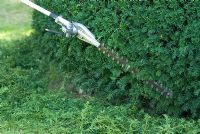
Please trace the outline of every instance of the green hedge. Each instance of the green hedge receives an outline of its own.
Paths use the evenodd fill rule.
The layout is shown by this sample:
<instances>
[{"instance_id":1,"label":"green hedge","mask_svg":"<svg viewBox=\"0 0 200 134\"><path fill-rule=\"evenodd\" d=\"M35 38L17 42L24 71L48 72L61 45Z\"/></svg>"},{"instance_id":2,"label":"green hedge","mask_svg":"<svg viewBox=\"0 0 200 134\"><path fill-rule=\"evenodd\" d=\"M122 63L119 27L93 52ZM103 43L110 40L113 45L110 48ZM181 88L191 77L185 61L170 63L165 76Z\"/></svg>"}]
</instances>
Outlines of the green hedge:
<instances>
[{"instance_id":1,"label":"green hedge","mask_svg":"<svg viewBox=\"0 0 200 134\"><path fill-rule=\"evenodd\" d=\"M130 60L132 67L138 68L142 71L137 76L156 80L173 90L174 95L172 99L166 99L155 92L149 87L143 84L130 74L122 71L118 65L101 53L94 47L76 39L67 39L63 37L55 36L49 33L45 33L43 29L47 28L58 29L59 27L49 18L37 12L34 12L33 26L36 31L36 35L34 38L40 42L38 46L46 59L57 63L63 72L67 72L68 75L71 74L71 82L75 84L78 89L82 89L87 93L93 95L99 95L114 104L127 103L129 102L138 104L138 106L143 107L152 112L158 114L166 113L178 115L198 117L200 108L200 32L200 3L197 1L186 2L182 1L162 2L151 1L147 2L143 1L138 2L134 1L121 1L117 2L111 1L89 1L61 0L57 1L53 0L34 0L38 4L50 10L62 15L65 19L76 21L84 24L95 34L99 41L106 44L110 49L114 49L120 55L126 57Z\"/></svg>"}]
</instances>

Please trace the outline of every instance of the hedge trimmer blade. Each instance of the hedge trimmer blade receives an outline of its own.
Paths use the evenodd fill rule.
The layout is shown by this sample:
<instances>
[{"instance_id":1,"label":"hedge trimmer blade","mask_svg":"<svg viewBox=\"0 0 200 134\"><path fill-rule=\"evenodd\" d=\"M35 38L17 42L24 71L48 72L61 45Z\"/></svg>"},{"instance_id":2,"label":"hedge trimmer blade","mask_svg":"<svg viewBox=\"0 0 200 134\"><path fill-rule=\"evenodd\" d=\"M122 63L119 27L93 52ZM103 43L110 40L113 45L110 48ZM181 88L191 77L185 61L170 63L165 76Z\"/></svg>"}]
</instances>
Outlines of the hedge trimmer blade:
<instances>
[{"instance_id":1,"label":"hedge trimmer blade","mask_svg":"<svg viewBox=\"0 0 200 134\"><path fill-rule=\"evenodd\" d=\"M29 0L20 0L24 3L32 8L33 8L42 13L55 19L55 22L60 25L62 30L66 37L72 37L76 36L79 39L92 45L96 47L105 54L109 57L113 59L115 61L122 67L124 71L127 71L135 75L139 74L139 70L132 68L131 67L128 63L128 60L124 58L119 57L112 51L111 51L97 41L95 37L83 24L75 22L72 22L65 19L61 16L59 16L39 6L35 4ZM164 87L160 84L153 80L150 80L140 79L143 83L148 85L155 89L157 91L168 98L168 97L172 97L172 91ZM47 31L55 33L60 34L59 32L52 30L46 29Z\"/></svg>"},{"instance_id":2,"label":"hedge trimmer blade","mask_svg":"<svg viewBox=\"0 0 200 134\"><path fill-rule=\"evenodd\" d=\"M117 62L117 64L119 64L122 68L125 71L129 72L134 75L136 75L140 72L138 71L140 70L132 68L129 64L129 63L128 59L120 57L112 51L107 48L102 44L98 49L113 60ZM140 81L141 81L145 84L149 85L150 87L154 89L162 95L166 97L167 98L169 98L173 96L173 95L172 91L157 82L153 80L140 79Z\"/></svg>"}]
</instances>

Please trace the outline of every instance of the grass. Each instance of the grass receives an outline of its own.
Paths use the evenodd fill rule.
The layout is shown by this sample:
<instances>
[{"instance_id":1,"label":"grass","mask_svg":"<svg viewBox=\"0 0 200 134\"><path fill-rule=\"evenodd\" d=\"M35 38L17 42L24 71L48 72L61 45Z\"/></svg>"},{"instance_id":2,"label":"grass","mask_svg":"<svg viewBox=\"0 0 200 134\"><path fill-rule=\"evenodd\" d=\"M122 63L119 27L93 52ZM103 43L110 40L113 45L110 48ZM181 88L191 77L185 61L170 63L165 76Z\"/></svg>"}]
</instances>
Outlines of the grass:
<instances>
[{"instance_id":1,"label":"grass","mask_svg":"<svg viewBox=\"0 0 200 134\"><path fill-rule=\"evenodd\" d=\"M185 133L196 134L200 132L200 120L189 120L176 118L165 115L161 117L153 117L138 109L132 104L116 106L111 105L107 102L91 97L86 99L70 92L65 89L50 90L46 88L47 81L43 74L43 70L40 66L41 62L38 63L39 59L34 58L32 52L34 45L31 45L32 40L30 40L28 44L27 41L23 41L22 38L31 38L27 36L31 33L31 10L19 3L19 0L1 0L0 9L0 23L1 21L0 30L0 133L5 134L42 133L40 134L48 133L91 134L130 134L135 133L150 134L154 133L163 134ZM25 62L28 66L22 65ZM31 65L27 62L32 61Z\"/></svg>"},{"instance_id":2,"label":"grass","mask_svg":"<svg viewBox=\"0 0 200 134\"><path fill-rule=\"evenodd\" d=\"M29 35L31 31L31 14L32 10L21 3L20 4L20 0L1 0L0 9L0 23L1 21L0 30L0 41L9 41L18 39L24 37L24 35Z\"/></svg>"}]
</instances>

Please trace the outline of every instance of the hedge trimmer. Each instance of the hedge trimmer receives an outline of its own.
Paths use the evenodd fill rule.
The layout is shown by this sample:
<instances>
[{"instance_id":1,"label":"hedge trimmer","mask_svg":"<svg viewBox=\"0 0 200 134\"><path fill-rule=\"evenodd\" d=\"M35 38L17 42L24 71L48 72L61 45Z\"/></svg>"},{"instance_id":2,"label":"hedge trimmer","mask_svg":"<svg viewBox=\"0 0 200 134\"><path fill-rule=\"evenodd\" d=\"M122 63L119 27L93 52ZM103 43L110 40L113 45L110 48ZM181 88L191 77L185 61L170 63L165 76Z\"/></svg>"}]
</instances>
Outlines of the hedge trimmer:
<instances>
[{"instance_id":1,"label":"hedge trimmer","mask_svg":"<svg viewBox=\"0 0 200 134\"><path fill-rule=\"evenodd\" d=\"M138 71L140 70L132 68L128 62L128 60L122 57L120 57L112 51L107 48L102 44L97 41L95 37L83 24L75 22L72 22L65 19L61 16L55 14L35 4L29 0L21 0L22 2L36 10L37 10L42 13L55 19L55 22L61 26L62 32L62 33L52 30L46 29L46 31L64 35L67 37L76 37L81 40L90 44L96 47L100 51L102 52L120 65L124 71L127 71L135 75L136 75L140 72ZM168 98L173 96L172 91L160 84L153 80L141 79L137 78L142 82L150 86L162 95Z\"/></svg>"}]
</instances>

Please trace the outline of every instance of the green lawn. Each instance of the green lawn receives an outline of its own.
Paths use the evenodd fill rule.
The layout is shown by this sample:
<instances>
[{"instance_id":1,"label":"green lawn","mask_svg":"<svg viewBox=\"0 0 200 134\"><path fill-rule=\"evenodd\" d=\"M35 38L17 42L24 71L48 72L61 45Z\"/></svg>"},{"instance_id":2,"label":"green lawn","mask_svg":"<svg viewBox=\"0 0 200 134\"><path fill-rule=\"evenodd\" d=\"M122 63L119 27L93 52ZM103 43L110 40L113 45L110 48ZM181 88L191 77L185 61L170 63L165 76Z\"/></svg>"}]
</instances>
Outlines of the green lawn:
<instances>
[{"instance_id":1,"label":"green lawn","mask_svg":"<svg viewBox=\"0 0 200 134\"><path fill-rule=\"evenodd\" d=\"M3 41L8 41L18 39L24 36L25 35L29 35L31 31L31 14L32 10L20 2L20 0L1 0L0 5L0 41L5 40Z\"/></svg>"}]
</instances>

